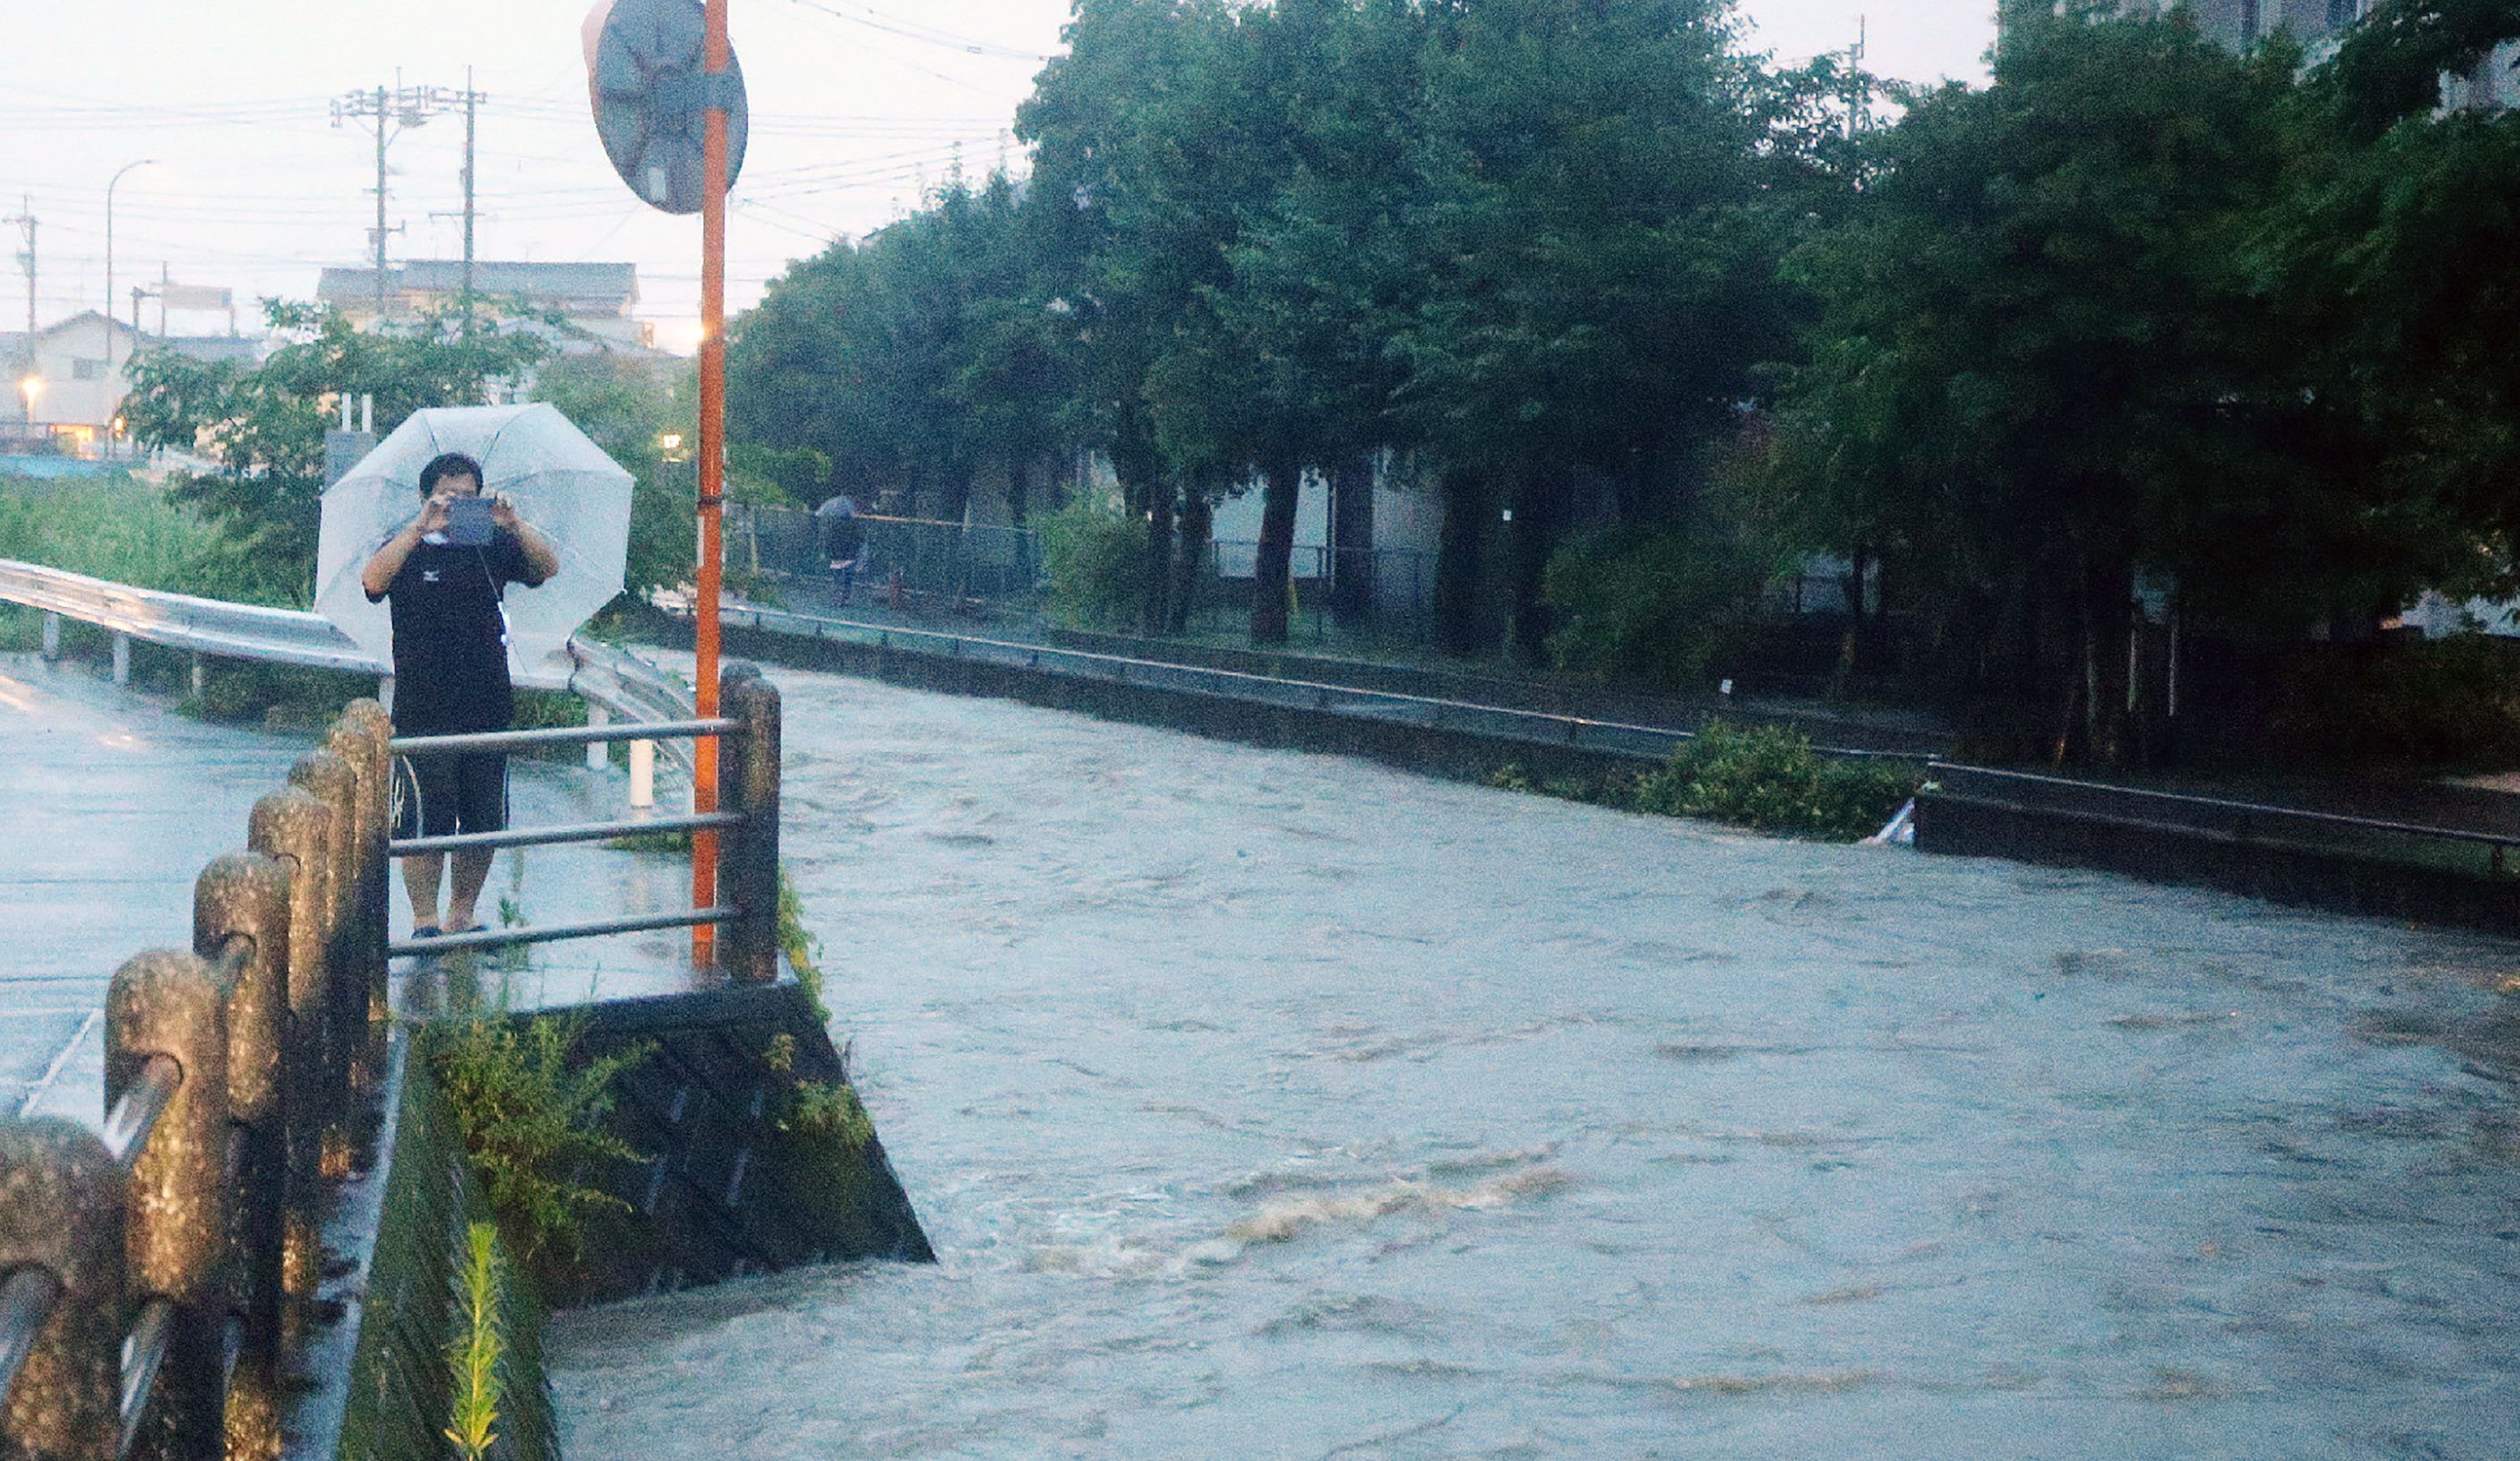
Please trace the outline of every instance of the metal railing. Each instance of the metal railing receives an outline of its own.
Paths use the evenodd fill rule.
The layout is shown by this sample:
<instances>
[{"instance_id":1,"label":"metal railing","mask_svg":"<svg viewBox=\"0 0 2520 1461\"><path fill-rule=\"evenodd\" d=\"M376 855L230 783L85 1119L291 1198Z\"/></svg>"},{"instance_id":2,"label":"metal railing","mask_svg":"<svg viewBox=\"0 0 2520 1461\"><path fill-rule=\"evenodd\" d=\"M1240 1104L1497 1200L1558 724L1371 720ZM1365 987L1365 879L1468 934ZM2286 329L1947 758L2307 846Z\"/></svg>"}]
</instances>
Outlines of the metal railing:
<instances>
[{"instance_id":1,"label":"metal railing","mask_svg":"<svg viewBox=\"0 0 2520 1461\"><path fill-rule=\"evenodd\" d=\"M881 602L896 595L952 602L978 601L1020 612L1041 606L1044 587L1038 534L1030 528L860 513L856 518L861 547L855 578L856 592ZM1297 544L1289 549L1289 592L1293 597L1291 622L1317 642L1327 642L1333 628L1369 624L1385 637L1421 640L1431 631L1435 553L1415 548L1353 548ZM829 575L828 523L805 510L730 504L725 542L728 566L771 578L822 580ZM1206 544L1192 587L1191 623L1216 629L1247 614L1260 545L1251 540L1227 538Z\"/></svg>"},{"instance_id":2,"label":"metal railing","mask_svg":"<svg viewBox=\"0 0 2520 1461\"><path fill-rule=\"evenodd\" d=\"M2520 873L2510 853L2520 846L2520 830L2500 832L2414 822L2151 788L2119 785L2032 773L1935 762L1928 765L1928 788L1919 798L1927 820L1938 803L2250 848L2357 858L2478 873L2497 880Z\"/></svg>"},{"instance_id":3,"label":"metal railing","mask_svg":"<svg viewBox=\"0 0 2520 1461\"><path fill-rule=\"evenodd\" d=\"M1503 740L1660 760L1696 738L1695 730L1163 661L1044 644L862 622L739 603L722 608L722 622L804 637L1076 676L1110 683L1481 735ZM1814 750L1839 758L1915 761L1914 753L1820 744Z\"/></svg>"},{"instance_id":4,"label":"metal railing","mask_svg":"<svg viewBox=\"0 0 2520 1461\"><path fill-rule=\"evenodd\" d=\"M0 559L0 598L44 612L43 650L48 659L59 655L61 622L67 619L95 625L112 634L115 682L128 682L130 642L141 641L204 655L373 675L385 680L390 668L372 657L318 613L235 603L127 586L37 564ZM586 701L591 725L683 720L693 715L692 695L655 666L618 648L577 636L567 642L566 662L527 666L515 682L521 687L574 692ZM676 741L668 751L688 775L692 763Z\"/></svg>"},{"instance_id":5,"label":"metal railing","mask_svg":"<svg viewBox=\"0 0 2520 1461\"><path fill-rule=\"evenodd\" d=\"M722 961L738 978L767 981L776 977L780 951L777 930L781 722L781 694L749 664L727 665L720 678L721 718L644 722L634 727L588 727L395 737L388 748L397 757L422 758L632 739L670 740L715 739L720 752L720 809L693 815L406 837L390 840L385 851L392 858L599 842L626 836L680 832L720 840L715 902L698 902L686 912L630 915L557 925L477 930L392 942L388 953L416 955L704 925L721 926L727 934Z\"/></svg>"},{"instance_id":6,"label":"metal railing","mask_svg":"<svg viewBox=\"0 0 2520 1461\"><path fill-rule=\"evenodd\" d=\"M192 948L139 953L113 974L104 1013L106 1120L101 1132L49 1117L0 1123L0 1454L65 1458L278 1456L291 1355L321 1317L321 1209L327 1182L349 1173L382 1065L388 723L381 704L355 701L292 770L286 785L254 803L241 851L212 860L196 881Z\"/></svg>"}]
</instances>

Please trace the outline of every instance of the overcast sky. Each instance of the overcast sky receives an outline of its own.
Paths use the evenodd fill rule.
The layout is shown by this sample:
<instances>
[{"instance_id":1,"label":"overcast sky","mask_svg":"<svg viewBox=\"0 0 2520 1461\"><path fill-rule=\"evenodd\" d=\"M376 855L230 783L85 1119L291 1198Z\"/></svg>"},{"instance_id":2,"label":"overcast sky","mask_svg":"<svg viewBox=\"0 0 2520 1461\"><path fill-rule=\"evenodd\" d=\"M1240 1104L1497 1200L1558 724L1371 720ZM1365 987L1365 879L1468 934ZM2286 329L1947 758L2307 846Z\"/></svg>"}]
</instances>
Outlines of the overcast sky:
<instances>
[{"instance_id":1,"label":"overcast sky","mask_svg":"<svg viewBox=\"0 0 2520 1461\"><path fill-rule=\"evenodd\" d=\"M160 278L259 295L311 296L320 266L363 262L373 222L374 138L363 118L333 126L334 98L394 82L461 91L469 68L479 92L477 258L633 261L661 344L686 349L696 334L698 225L637 204L605 163L587 116L578 0L120 0L113 4L50 6L41 25L17 25L0 55L0 212L37 218L37 318L45 324L105 301L107 183L124 163L151 157L114 191L112 258L124 314L131 284ZM1067 0L735 0L732 24L752 109L752 142L730 223L730 309L742 309L788 261L899 215L959 160L973 174L1019 155L1007 129L1067 16ZM1746 0L1759 45L1790 59L1846 48L1867 17L1872 69L1901 79L1982 78L1994 0ZM390 143L390 258L460 258L462 112L451 110ZM24 277L0 256L0 330L23 325ZM176 315L177 333L224 331L224 317ZM13 256L20 241L14 224L0 234Z\"/></svg>"}]
</instances>

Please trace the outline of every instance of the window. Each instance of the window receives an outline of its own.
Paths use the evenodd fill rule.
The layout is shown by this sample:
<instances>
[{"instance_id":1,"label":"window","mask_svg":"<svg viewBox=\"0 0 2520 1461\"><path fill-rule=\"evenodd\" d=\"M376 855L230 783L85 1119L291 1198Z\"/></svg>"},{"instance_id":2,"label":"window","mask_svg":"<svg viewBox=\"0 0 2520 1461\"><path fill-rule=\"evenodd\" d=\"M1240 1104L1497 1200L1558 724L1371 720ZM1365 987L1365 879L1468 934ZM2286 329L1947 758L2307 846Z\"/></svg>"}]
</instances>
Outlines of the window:
<instances>
[{"instance_id":1,"label":"window","mask_svg":"<svg viewBox=\"0 0 2520 1461\"><path fill-rule=\"evenodd\" d=\"M72 379L76 381L98 381L105 378L105 362L97 359L75 359L72 363Z\"/></svg>"}]
</instances>

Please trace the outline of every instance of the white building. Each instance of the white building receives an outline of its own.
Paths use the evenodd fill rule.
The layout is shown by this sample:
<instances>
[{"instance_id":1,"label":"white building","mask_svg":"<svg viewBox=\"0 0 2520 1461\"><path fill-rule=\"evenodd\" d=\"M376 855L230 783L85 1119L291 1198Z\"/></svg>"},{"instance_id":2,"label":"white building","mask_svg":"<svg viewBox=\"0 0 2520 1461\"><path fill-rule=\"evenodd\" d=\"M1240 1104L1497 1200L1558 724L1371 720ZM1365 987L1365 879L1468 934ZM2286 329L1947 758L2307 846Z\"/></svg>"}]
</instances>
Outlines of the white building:
<instances>
[{"instance_id":1,"label":"white building","mask_svg":"<svg viewBox=\"0 0 2520 1461\"><path fill-rule=\"evenodd\" d=\"M129 388L129 368L136 352L168 347L199 359L258 361L265 345L261 338L235 335L153 336L92 309L33 332L0 333L0 362L6 363L12 400L0 406L0 439L19 450L41 449L85 456L103 453L114 437L116 421Z\"/></svg>"}]
</instances>

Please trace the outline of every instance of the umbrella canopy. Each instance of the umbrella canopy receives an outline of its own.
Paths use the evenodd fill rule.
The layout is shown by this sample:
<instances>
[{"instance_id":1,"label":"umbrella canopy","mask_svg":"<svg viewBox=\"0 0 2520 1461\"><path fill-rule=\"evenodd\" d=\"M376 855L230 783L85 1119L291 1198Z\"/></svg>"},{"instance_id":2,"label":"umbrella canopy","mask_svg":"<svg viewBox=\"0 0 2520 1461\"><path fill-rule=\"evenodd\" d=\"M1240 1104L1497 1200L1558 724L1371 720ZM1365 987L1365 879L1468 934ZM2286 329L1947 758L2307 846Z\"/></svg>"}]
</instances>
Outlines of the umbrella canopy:
<instances>
[{"instance_id":1,"label":"umbrella canopy","mask_svg":"<svg viewBox=\"0 0 2520 1461\"><path fill-rule=\"evenodd\" d=\"M561 563L553 580L530 590L516 585L507 596L511 674L520 679L565 670L567 638L623 589L633 478L553 407L534 405L419 410L323 495L315 608L363 648L391 663L391 625L386 605L367 601L360 573L381 544L420 512L419 474L428 461L448 451L467 454L482 465L485 491L508 495L519 516L552 541Z\"/></svg>"}]
</instances>

